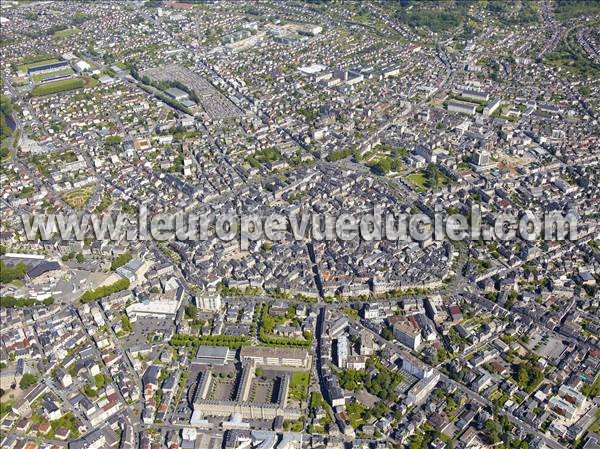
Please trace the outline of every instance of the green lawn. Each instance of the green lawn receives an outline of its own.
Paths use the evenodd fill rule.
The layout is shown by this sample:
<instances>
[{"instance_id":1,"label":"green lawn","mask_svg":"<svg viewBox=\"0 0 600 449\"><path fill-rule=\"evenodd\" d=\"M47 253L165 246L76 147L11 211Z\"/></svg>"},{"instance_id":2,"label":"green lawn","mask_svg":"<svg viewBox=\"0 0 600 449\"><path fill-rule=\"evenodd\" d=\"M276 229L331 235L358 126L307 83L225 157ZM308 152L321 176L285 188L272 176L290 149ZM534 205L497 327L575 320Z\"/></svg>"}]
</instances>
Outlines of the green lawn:
<instances>
[{"instance_id":1,"label":"green lawn","mask_svg":"<svg viewBox=\"0 0 600 449\"><path fill-rule=\"evenodd\" d=\"M87 203L95 189L94 185L89 185L68 192L63 195L63 199L68 205L74 209L83 209Z\"/></svg>"},{"instance_id":2,"label":"green lawn","mask_svg":"<svg viewBox=\"0 0 600 449\"><path fill-rule=\"evenodd\" d=\"M359 315L358 311L350 307L346 307L342 309L342 312L350 318L354 320L358 320L359 319Z\"/></svg>"},{"instance_id":3,"label":"green lawn","mask_svg":"<svg viewBox=\"0 0 600 449\"><path fill-rule=\"evenodd\" d=\"M93 87L99 84L99 81L96 79L91 77L85 76L81 78L83 78L85 82L85 86L86 88Z\"/></svg>"},{"instance_id":4,"label":"green lawn","mask_svg":"<svg viewBox=\"0 0 600 449\"><path fill-rule=\"evenodd\" d=\"M416 190L419 191L424 191L427 189L426 184L427 180L425 176L422 172L416 172L407 176L407 179L414 185Z\"/></svg>"},{"instance_id":5,"label":"green lawn","mask_svg":"<svg viewBox=\"0 0 600 449\"><path fill-rule=\"evenodd\" d=\"M66 29L57 31L54 33L54 37L61 38L63 38L68 37L77 33L81 31L80 29L76 28L68 28Z\"/></svg>"},{"instance_id":6,"label":"green lawn","mask_svg":"<svg viewBox=\"0 0 600 449\"><path fill-rule=\"evenodd\" d=\"M34 87L32 91L32 96L41 96L48 95L60 92L67 91L84 87L86 83L85 79L79 78L73 78L69 79L51 82Z\"/></svg>"},{"instance_id":7,"label":"green lawn","mask_svg":"<svg viewBox=\"0 0 600 449\"><path fill-rule=\"evenodd\" d=\"M298 400L303 401L307 399L307 392L309 383L310 373L307 371L297 371L292 374L290 382L290 387L289 394L290 398Z\"/></svg>"}]
</instances>

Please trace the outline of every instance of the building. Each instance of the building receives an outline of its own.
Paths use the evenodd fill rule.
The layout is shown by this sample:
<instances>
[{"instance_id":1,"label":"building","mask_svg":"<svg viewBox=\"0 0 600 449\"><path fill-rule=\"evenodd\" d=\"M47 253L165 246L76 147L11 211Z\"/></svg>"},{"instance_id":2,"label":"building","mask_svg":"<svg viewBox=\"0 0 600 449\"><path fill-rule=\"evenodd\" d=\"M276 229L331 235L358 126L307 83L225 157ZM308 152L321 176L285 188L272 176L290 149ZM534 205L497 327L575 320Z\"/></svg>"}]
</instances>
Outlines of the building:
<instances>
[{"instance_id":1,"label":"building","mask_svg":"<svg viewBox=\"0 0 600 449\"><path fill-rule=\"evenodd\" d=\"M228 347L212 346L199 346L196 356L191 363L203 365L225 365L235 359L235 351L231 351Z\"/></svg>"},{"instance_id":2,"label":"building","mask_svg":"<svg viewBox=\"0 0 600 449\"><path fill-rule=\"evenodd\" d=\"M142 302L137 302L130 305L125 309L128 317L134 322L138 316L144 316L160 318L174 318L180 305L180 301L176 300L167 300L157 299L155 300L146 300Z\"/></svg>"},{"instance_id":3,"label":"building","mask_svg":"<svg viewBox=\"0 0 600 449\"><path fill-rule=\"evenodd\" d=\"M62 368L63 367L58 367L56 370L56 376L57 378L60 382L63 387L66 388L72 385L72 377L69 372Z\"/></svg>"},{"instance_id":4,"label":"building","mask_svg":"<svg viewBox=\"0 0 600 449\"><path fill-rule=\"evenodd\" d=\"M402 369L415 376L420 379L426 378L432 376L434 372L433 368L427 365L417 358L410 354L406 353L402 355Z\"/></svg>"},{"instance_id":5,"label":"building","mask_svg":"<svg viewBox=\"0 0 600 449\"><path fill-rule=\"evenodd\" d=\"M219 294L208 294L204 295L195 296L194 300L199 310L206 311L216 311L220 310L222 306L221 297Z\"/></svg>"},{"instance_id":6,"label":"building","mask_svg":"<svg viewBox=\"0 0 600 449\"><path fill-rule=\"evenodd\" d=\"M429 318L437 324L442 323L448 317L444 310L444 304L441 295L435 295L430 297L425 298L424 303L426 314Z\"/></svg>"},{"instance_id":7,"label":"building","mask_svg":"<svg viewBox=\"0 0 600 449\"><path fill-rule=\"evenodd\" d=\"M121 276L128 279L131 283L135 283L143 275L146 270L146 265L142 260L138 258L134 258L121 267L117 268L116 272Z\"/></svg>"},{"instance_id":8,"label":"building","mask_svg":"<svg viewBox=\"0 0 600 449\"><path fill-rule=\"evenodd\" d=\"M400 66L396 65L392 65L394 66L389 66L382 69L382 74L383 78L385 78L397 76L400 74Z\"/></svg>"},{"instance_id":9,"label":"building","mask_svg":"<svg viewBox=\"0 0 600 449\"><path fill-rule=\"evenodd\" d=\"M51 271L57 271L61 269L59 263L55 261L44 261L35 265L28 269L27 276L31 279L41 276L41 275Z\"/></svg>"},{"instance_id":10,"label":"building","mask_svg":"<svg viewBox=\"0 0 600 449\"><path fill-rule=\"evenodd\" d=\"M369 333L363 332L360 337L359 348L359 354L364 356L368 356L372 355L375 351L375 345L373 337Z\"/></svg>"},{"instance_id":11,"label":"building","mask_svg":"<svg viewBox=\"0 0 600 449\"><path fill-rule=\"evenodd\" d=\"M330 403L331 407L335 408L336 407L345 405L345 397L344 392L341 388L336 386L330 385L326 390L326 396Z\"/></svg>"},{"instance_id":12,"label":"building","mask_svg":"<svg viewBox=\"0 0 600 449\"><path fill-rule=\"evenodd\" d=\"M396 316L388 319L390 325L394 336L399 342L412 349L415 350L419 347L422 341L420 328L413 320L403 317Z\"/></svg>"},{"instance_id":13,"label":"building","mask_svg":"<svg viewBox=\"0 0 600 449\"><path fill-rule=\"evenodd\" d=\"M583 406L586 402L586 398L583 394L571 387L567 385L562 385L559 390L558 393L559 396L566 401L577 407Z\"/></svg>"},{"instance_id":14,"label":"building","mask_svg":"<svg viewBox=\"0 0 600 449\"><path fill-rule=\"evenodd\" d=\"M584 446L583 445L583 449L600 449L600 437L597 433L591 432L589 433L588 433L586 442Z\"/></svg>"},{"instance_id":15,"label":"building","mask_svg":"<svg viewBox=\"0 0 600 449\"><path fill-rule=\"evenodd\" d=\"M361 309L361 315L364 319L369 320L381 318L385 318L385 313L378 304L364 303Z\"/></svg>"},{"instance_id":16,"label":"building","mask_svg":"<svg viewBox=\"0 0 600 449\"><path fill-rule=\"evenodd\" d=\"M458 322L462 320L463 316L462 317L462 312L459 306L455 304L453 304L449 306L448 311L453 322Z\"/></svg>"},{"instance_id":17,"label":"building","mask_svg":"<svg viewBox=\"0 0 600 449\"><path fill-rule=\"evenodd\" d=\"M497 98L495 98L484 108L483 113L484 115L489 116L493 114L501 105L501 99Z\"/></svg>"},{"instance_id":18,"label":"building","mask_svg":"<svg viewBox=\"0 0 600 449\"><path fill-rule=\"evenodd\" d=\"M490 161L490 157L488 152L484 150L481 150L474 153L473 158L474 162L476 165L481 167L489 165Z\"/></svg>"},{"instance_id":19,"label":"building","mask_svg":"<svg viewBox=\"0 0 600 449\"><path fill-rule=\"evenodd\" d=\"M460 90L460 93L461 97L472 100L483 102L485 102L489 100L489 94L486 92L480 90L474 89L465 88Z\"/></svg>"},{"instance_id":20,"label":"building","mask_svg":"<svg viewBox=\"0 0 600 449\"><path fill-rule=\"evenodd\" d=\"M106 442L106 438L101 428L93 431L85 436L77 440L73 441L68 444L68 449L100 449L105 447Z\"/></svg>"},{"instance_id":21,"label":"building","mask_svg":"<svg viewBox=\"0 0 600 449\"><path fill-rule=\"evenodd\" d=\"M178 88L170 88L165 91L166 95L173 99L177 101L187 100L189 96L188 93Z\"/></svg>"},{"instance_id":22,"label":"building","mask_svg":"<svg viewBox=\"0 0 600 449\"><path fill-rule=\"evenodd\" d=\"M29 67L27 71L29 75L46 73L48 72L55 71L69 67L68 61L60 61L46 64L38 65L33 67Z\"/></svg>"},{"instance_id":23,"label":"building","mask_svg":"<svg viewBox=\"0 0 600 449\"><path fill-rule=\"evenodd\" d=\"M299 34L309 36L313 36L313 37L321 33L323 29L321 26L308 24L299 28L298 31Z\"/></svg>"},{"instance_id":24,"label":"building","mask_svg":"<svg viewBox=\"0 0 600 449\"><path fill-rule=\"evenodd\" d=\"M408 405L416 405L422 402L433 390L437 384L440 378L440 374L437 372L431 376L424 378L420 380L408 391L406 399Z\"/></svg>"},{"instance_id":25,"label":"building","mask_svg":"<svg viewBox=\"0 0 600 449\"><path fill-rule=\"evenodd\" d=\"M415 145L414 152L415 154L424 158L427 163L437 163L437 155L435 151L430 147L422 144Z\"/></svg>"},{"instance_id":26,"label":"building","mask_svg":"<svg viewBox=\"0 0 600 449\"><path fill-rule=\"evenodd\" d=\"M287 348L278 348L258 346L243 346L240 351L240 357L241 361L250 360L254 361L257 365L278 366L284 366L299 367L307 369L311 366L311 358L307 350L303 349Z\"/></svg>"},{"instance_id":27,"label":"building","mask_svg":"<svg viewBox=\"0 0 600 449\"><path fill-rule=\"evenodd\" d=\"M222 37L222 43L225 44L231 44L240 41L249 37L252 35L251 31L247 29L237 31L226 35Z\"/></svg>"},{"instance_id":28,"label":"building","mask_svg":"<svg viewBox=\"0 0 600 449\"><path fill-rule=\"evenodd\" d=\"M460 101L453 100L449 102L447 108L449 112L455 112L472 115L475 115L477 107L476 104Z\"/></svg>"},{"instance_id":29,"label":"building","mask_svg":"<svg viewBox=\"0 0 600 449\"><path fill-rule=\"evenodd\" d=\"M276 400L272 403L250 401L250 395L255 374L255 361L245 358L242 362L242 371L240 379L235 391L234 400L214 400L208 398L212 385L213 375L211 366L200 372L197 386L193 401L193 413L189 423L196 425L202 423L202 416L228 416L237 415L240 419L253 419L270 420L281 416L287 419L299 419L302 413L301 409L287 406L291 378L290 374L286 372L281 376L276 393Z\"/></svg>"},{"instance_id":30,"label":"building","mask_svg":"<svg viewBox=\"0 0 600 449\"><path fill-rule=\"evenodd\" d=\"M337 361L337 366L343 369L347 367L347 362L349 354L349 344L348 339L345 334L341 336L336 339Z\"/></svg>"},{"instance_id":31,"label":"building","mask_svg":"<svg viewBox=\"0 0 600 449\"><path fill-rule=\"evenodd\" d=\"M347 361L346 366L348 369L363 370L366 368L366 364L368 357L363 355L352 355L347 358Z\"/></svg>"},{"instance_id":32,"label":"building","mask_svg":"<svg viewBox=\"0 0 600 449\"><path fill-rule=\"evenodd\" d=\"M183 440L195 444L197 437L197 430L196 428L186 427L181 430L181 436Z\"/></svg>"},{"instance_id":33,"label":"building","mask_svg":"<svg viewBox=\"0 0 600 449\"><path fill-rule=\"evenodd\" d=\"M331 324L329 328L329 336L333 338L337 337L339 335L345 331L348 328L349 324L348 319L345 317L341 317Z\"/></svg>"},{"instance_id":34,"label":"building","mask_svg":"<svg viewBox=\"0 0 600 449\"><path fill-rule=\"evenodd\" d=\"M283 407L278 404L254 403L244 402L209 400L200 400L194 403L194 415L198 411L204 415L228 417L234 414L239 414L243 419L256 420L272 420L279 416L283 417L290 420L296 420L303 416L303 412L300 408L290 407Z\"/></svg>"},{"instance_id":35,"label":"building","mask_svg":"<svg viewBox=\"0 0 600 449\"><path fill-rule=\"evenodd\" d=\"M572 419L576 412L577 408L567 401L560 397L556 396L550 398L548 403L548 407L553 411L559 415L566 417L568 419Z\"/></svg>"},{"instance_id":36,"label":"building","mask_svg":"<svg viewBox=\"0 0 600 449\"><path fill-rule=\"evenodd\" d=\"M72 73L56 73L52 74L52 71L50 74L43 77L40 81L41 84L62 79L70 78L72 75Z\"/></svg>"},{"instance_id":37,"label":"building","mask_svg":"<svg viewBox=\"0 0 600 449\"><path fill-rule=\"evenodd\" d=\"M91 65L86 62L82 60L81 60L76 63L73 66L76 72L80 73L87 72L91 71Z\"/></svg>"}]
</instances>

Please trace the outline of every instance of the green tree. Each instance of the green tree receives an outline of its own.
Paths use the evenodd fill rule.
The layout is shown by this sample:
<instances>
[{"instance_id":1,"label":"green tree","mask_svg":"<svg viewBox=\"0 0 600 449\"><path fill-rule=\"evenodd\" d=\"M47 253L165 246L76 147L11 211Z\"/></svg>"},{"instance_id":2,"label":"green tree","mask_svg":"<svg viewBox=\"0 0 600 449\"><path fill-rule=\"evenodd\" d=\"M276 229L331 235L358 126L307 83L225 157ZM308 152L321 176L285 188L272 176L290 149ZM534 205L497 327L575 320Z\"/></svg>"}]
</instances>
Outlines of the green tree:
<instances>
[{"instance_id":1,"label":"green tree","mask_svg":"<svg viewBox=\"0 0 600 449\"><path fill-rule=\"evenodd\" d=\"M185 314L186 317L190 319L196 319L198 315L198 310L196 305L192 304L187 304L189 305L186 305L184 310Z\"/></svg>"},{"instance_id":2,"label":"green tree","mask_svg":"<svg viewBox=\"0 0 600 449\"><path fill-rule=\"evenodd\" d=\"M122 254L121 254L114 259L111 263L111 270L114 270L113 271L126 264L130 261L132 260L133 256L130 252L126 252Z\"/></svg>"},{"instance_id":3,"label":"green tree","mask_svg":"<svg viewBox=\"0 0 600 449\"><path fill-rule=\"evenodd\" d=\"M97 389L101 389L105 386L106 382L106 378L104 374L100 373L94 376L94 377L96 388Z\"/></svg>"},{"instance_id":4,"label":"green tree","mask_svg":"<svg viewBox=\"0 0 600 449\"><path fill-rule=\"evenodd\" d=\"M4 261L0 261L0 283L9 283L17 279L21 279L25 276L27 269L26 265L24 263L20 262L13 266L7 266Z\"/></svg>"},{"instance_id":5,"label":"green tree","mask_svg":"<svg viewBox=\"0 0 600 449\"><path fill-rule=\"evenodd\" d=\"M22 390L26 390L37 382L38 378L34 375L30 373L25 373L22 377L19 383L19 388Z\"/></svg>"}]
</instances>

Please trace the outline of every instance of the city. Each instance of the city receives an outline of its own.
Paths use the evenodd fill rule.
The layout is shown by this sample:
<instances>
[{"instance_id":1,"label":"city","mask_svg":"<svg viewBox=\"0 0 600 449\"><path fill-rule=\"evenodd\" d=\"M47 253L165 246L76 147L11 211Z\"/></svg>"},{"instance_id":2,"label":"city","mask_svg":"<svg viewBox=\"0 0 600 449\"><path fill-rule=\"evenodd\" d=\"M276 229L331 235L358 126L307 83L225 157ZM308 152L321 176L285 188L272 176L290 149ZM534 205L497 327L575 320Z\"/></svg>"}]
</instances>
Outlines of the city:
<instances>
[{"instance_id":1,"label":"city","mask_svg":"<svg viewBox=\"0 0 600 449\"><path fill-rule=\"evenodd\" d=\"M1 0L0 257L0 447L10 449L249 449L477 449L600 449L600 200L600 2L589 0L216 1L41 1ZM455 216L493 228L498 216L568 216L568 239L559 225L539 229L534 238L513 232L509 239L482 235L375 238L319 238L319 224L283 225L280 240L267 233L248 236L243 225L228 223L229 238L140 238L141 217L211 217L207 229L218 234L220 217L371 214L375 212L422 216L419 230L433 231L436 217L448 223ZM103 240L88 229L78 233L72 223L92 217L104 220L125 216L123 231ZM27 230L30 219L55 214L70 216L69 229Z\"/></svg>"}]
</instances>

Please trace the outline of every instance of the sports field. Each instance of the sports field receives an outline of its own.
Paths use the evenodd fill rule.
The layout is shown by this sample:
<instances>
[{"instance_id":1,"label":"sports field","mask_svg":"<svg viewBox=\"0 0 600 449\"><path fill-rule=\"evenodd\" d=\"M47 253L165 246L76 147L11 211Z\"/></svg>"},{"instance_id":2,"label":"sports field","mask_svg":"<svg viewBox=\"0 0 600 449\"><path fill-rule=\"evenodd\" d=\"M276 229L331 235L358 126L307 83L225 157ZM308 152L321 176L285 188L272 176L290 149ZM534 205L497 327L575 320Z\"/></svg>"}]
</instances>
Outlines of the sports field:
<instances>
[{"instance_id":1,"label":"sports field","mask_svg":"<svg viewBox=\"0 0 600 449\"><path fill-rule=\"evenodd\" d=\"M66 29L57 31L54 33L54 37L61 38L63 38L68 37L77 33L81 30L77 28L68 28Z\"/></svg>"},{"instance_id":2,"label":"sports field","mask_svg":"<svg viewBox=\"0 0 600 449\"><path fill-rule=\"evenodd\" d=\"M32 96L43 96L65 91L67 91L84 87L86 83L83 78L72 78L68 79L45 83L37 86L32 89Z\"/></svg>"}]
</instances>

